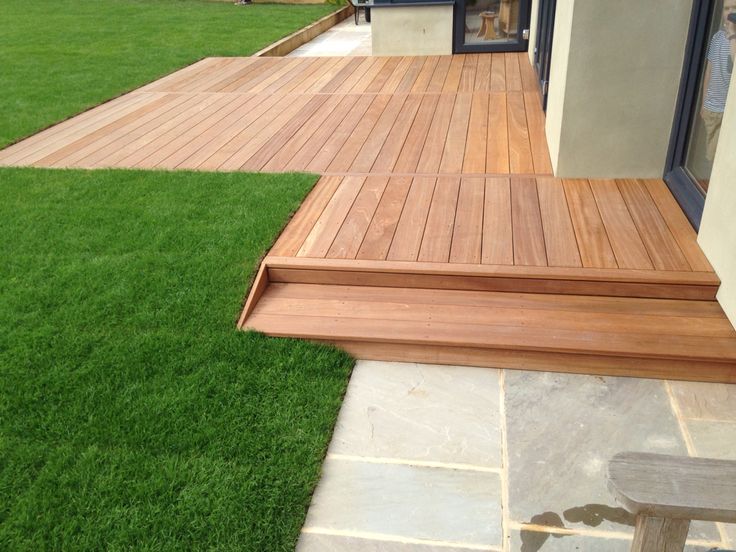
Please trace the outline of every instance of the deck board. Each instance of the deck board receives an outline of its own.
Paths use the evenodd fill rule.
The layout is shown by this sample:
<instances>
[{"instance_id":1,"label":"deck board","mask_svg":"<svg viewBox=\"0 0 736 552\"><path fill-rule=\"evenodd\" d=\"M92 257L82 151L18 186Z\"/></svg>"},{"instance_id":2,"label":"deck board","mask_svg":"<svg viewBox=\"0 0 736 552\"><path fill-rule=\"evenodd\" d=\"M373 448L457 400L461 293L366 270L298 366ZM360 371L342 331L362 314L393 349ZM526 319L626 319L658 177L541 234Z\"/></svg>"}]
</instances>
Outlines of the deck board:
<instances>
[{"instance_id":1,"label":"deck board","mask_svg":"<svg viewBox=\"0 0 736 552\"><path fill-rule=\"evenodd\" d=\"M278 172L286 170L316 170L323 173L388 173L395 170L433 174L551 174L551 167L543 131L543 115L522 53L511 54L373 58L209 58L0 151L0 165L95 168L103 167L220 170L224 171L255 170ZM258 114L253 118L239 108L249 104ZM321 123L328 124L333 132L322 131ZM253 99L257 97L268 104L263 108ZM328 106L339 112L334 118Z\"/></svg>"},{"instance_id":2,"label":"deck board","mask_svg":"<svg viewBox=\"0 0 736 552\"><path fill-rule=\"evenodd\" d=\"M309 247L299 255L324 258L354 258L366 260L413 260L453 264L479 264L599 270L608 277L616 270L623 272L633 269L657 282L660 274L713 273L709 264L696 265L697 271L688 264L655 266L650 262L642 239L643 235L657 236L667 230L669 253L685 259L685 248L695 259L695 233L681 226L680 214L663 198L661 207L650 197L646 216L641 215L636 225L619 190L620 181L585 180L565 180L547 176L506 177L446 176L392 176L372 177L377 188L365 194L354 191L337 197L350 204L341 207L342 221L359 229L360 251L346 255L344 247L335 247L332 254L327 247L318 255ZM313 191L315 197L340 194L343 187L352 187L362 176L324 176ZM295 232L305 238L301 210L282 236ZM658 183L653 181L633 180L629 184L644 193ZM312 217L312 238L316 239L322 223ZM679 242L669 231L670 226L680 230ZM314 210L313 203L307 202L303 210ZM328 237L331 244L338 229Z\"/></svg>"}]
</instances>

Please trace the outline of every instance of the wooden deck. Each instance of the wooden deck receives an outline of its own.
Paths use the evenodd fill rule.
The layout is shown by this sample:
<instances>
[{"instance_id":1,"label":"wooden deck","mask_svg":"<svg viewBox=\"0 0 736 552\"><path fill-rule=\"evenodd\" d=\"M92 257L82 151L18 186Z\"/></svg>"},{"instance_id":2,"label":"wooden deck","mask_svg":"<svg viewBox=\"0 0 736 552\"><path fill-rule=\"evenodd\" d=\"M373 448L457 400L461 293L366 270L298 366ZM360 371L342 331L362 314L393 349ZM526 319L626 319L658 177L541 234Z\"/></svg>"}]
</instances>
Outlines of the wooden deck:
<instances>
[{"instance_id":1,"label":"wooden deck","mask_svg":"<svg viewBox=\"0 0 736 552\"><path fill-rule=\"evenodd\" d=\"M361 358L552 370L679 379L736 382L736 333L714 298L720 282L695 242L695 233L661 180L562 180L549 177L393 177L356 175L323 177L277 241L263 264L239 324L274 335L294 336L335 343Z\"/></svg>"},{"instance_id":2,"label":"wooden deck","mask_svg":"<svg viewBox=\"0 0 736 552\"><path fill-rule=\"evenodd\" d=\"M362 358L445 363L711 381L736 382L736 332L714 299L720 282L697 245L695 233L661 180L560 180L552 177L537 86L525 54L487 54L438 57L352 58L209 58L40 133L0 152L0 164L52 167L121 167L268 171L309 170L323 175L261 265L239 323L240 327L334 343Z\"/></svg>"},{"instance_id":3,"label":"wooden deck","mask_svg":"<svg viewBox=\"0 0 736 552\"><path fill-rule=\"evenodd\" d=\"M268 171L306 170L323 174L367 173L398 174L551 174L551 168L543 128L543 118L532 68L522 54L508 54L414 57L290 58L209 58L47 130L0 152L0 165L96 168L104 167Z\"/></svg>"}]
</instances>

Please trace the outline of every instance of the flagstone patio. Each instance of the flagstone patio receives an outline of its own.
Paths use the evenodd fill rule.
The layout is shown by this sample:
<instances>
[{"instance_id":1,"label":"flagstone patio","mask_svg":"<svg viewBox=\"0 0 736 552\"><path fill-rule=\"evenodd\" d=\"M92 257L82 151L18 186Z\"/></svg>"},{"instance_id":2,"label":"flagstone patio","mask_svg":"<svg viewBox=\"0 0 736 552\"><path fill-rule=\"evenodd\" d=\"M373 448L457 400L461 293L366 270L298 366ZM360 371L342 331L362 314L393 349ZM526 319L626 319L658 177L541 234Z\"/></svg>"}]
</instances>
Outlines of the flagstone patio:
<instances>
[{"instance_id":1,"label":"flagstone patio","mask_svg":"<svg viewBox=\"0 0 736 552\"><path fill-rule=\"evenodd\" d=\"M303 552L340 550L421 552L475 550L524 552L573 550L627 552L633 532L633 518L613 501L606 488L605 463L617 452L628 450L736 459L736 386L447 366L359 361L354 372L297 550ZM727 547L736 541L736 526L693 522L688 550L707 550L714 546Z\"/></svg>"}]
</instances>

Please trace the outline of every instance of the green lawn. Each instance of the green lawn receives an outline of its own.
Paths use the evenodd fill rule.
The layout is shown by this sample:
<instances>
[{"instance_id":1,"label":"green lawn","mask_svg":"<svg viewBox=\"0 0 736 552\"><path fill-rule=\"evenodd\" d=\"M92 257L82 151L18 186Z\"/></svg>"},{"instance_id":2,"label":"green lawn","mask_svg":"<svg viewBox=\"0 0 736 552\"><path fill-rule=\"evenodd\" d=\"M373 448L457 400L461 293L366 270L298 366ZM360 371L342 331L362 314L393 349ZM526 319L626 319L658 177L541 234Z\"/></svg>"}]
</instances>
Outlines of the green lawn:
<instances>
[{"instance_id":1,"label":"green lawn","mask_svg":"<svg viewBox=\"0 0 736 552\"><path fill-rule=\"evenodd\" d=\"M0 20L0 124L0 148L45 127L207 56L238 56L247 55L337 9L335 5L264 5L236 6L229 2L208 2L192 0L2 0Z\"/></svg>"},{"instance_id":2,"label":"green lawn","mask_svg":"<svg viewBox=\"0 0 736 552\"><path fill-rule=\"evenodd\" d=\"M348 356L329 347L238 332L234 326L250 274L288 216L315 182L312 176L221 173L1 169L0 174L0 448L0 550L187 550L202 549L272 551L293 549L314 486L353 362Z\"/></svg>"}]
</instances>

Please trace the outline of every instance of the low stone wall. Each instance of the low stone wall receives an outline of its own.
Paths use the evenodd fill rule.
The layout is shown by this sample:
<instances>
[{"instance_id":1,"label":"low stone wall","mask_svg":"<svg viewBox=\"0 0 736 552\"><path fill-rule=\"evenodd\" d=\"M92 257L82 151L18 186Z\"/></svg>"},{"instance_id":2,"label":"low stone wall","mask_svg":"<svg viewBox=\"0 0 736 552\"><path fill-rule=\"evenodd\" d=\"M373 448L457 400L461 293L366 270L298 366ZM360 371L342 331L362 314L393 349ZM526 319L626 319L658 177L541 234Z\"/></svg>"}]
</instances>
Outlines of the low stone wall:
<instances>
[{"instance_id":1,"label":"low stone wall","mask_svg":"<svg viewBox=\"0 0 736 552\"><path fill-rule=\"evenodd\" d=\"M348 5L324 17L312 24L280 40L253 54L255 56L284 56L304 44L310 41L330 28L353 14L353 7Z\"/></svg>"}]
</instances>

